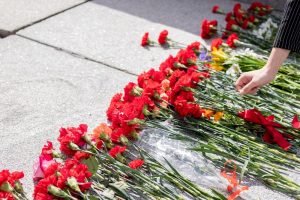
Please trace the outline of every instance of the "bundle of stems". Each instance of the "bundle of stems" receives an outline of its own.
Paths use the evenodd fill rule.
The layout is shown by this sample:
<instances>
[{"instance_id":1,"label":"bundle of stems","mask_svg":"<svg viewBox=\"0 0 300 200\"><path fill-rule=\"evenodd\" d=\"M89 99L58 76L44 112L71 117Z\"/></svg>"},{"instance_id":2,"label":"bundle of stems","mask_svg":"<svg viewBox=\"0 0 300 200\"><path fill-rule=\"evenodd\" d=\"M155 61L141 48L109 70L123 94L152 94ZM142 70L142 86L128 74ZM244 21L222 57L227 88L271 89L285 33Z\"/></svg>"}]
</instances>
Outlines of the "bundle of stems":
<instances>
[{"instance_id":1,"label":"bundle of stems","mask_svg":"<svg viewBox=\"0 0 300 200\"><path fill-rule=\"evenodd\" d=\"M285 175L285 171L293 171L299 174L300 170L300 159L295 154L283 151L278 147L265 144L260 141L255 137L248 134L245 130L244 132L231 127L226 124L217 124L204 118L198 119L188 118L182 119L175 117L167 121L172 125L166 126L158 121L151 121L147 122L147 126L169 132L172 139L183 140L189 142L188 149L197 152L202 153L204 157L212 161L215 166L222 168L225 162L232 159L237 165L237 170L242 176L246 175L251 178L254 178L263 182L268 187L294 197L296 198L300 198L300 185L296 183ZM190 142L194 143L191 146Z\"/></svg>"},{"instance_id":2,"label":"bundle of stems","mask_svg":"<svg viewBox=\"0 0 300 200\"><path fill-rule=\"evenodd\" d=\"M146 199L152 200L155 199L178 200L183 200L190 197L194 199L205 200L207 199L212 200L225 200L226 198L220 193L215 190L207 190L197 185L188 179L184 177L166 160L168 168L154 158L147 154L144 150L133 145L129 148L134 148L127 152L129 158L143 157L144 163L140 169L132 169L124 163L113 158L103 151L94 147L86 152L93 154L94 155L84 162L89 166L89 170L94 172L92 179L93 184L92 187L93 193L98 195L86 195L82 196L85 200L92 199L90 200L99 199L107 199L109 195L111 199L121 200ZM131 152L138 152L139 156L135 154Z\"/></svg>"}]
</instances>

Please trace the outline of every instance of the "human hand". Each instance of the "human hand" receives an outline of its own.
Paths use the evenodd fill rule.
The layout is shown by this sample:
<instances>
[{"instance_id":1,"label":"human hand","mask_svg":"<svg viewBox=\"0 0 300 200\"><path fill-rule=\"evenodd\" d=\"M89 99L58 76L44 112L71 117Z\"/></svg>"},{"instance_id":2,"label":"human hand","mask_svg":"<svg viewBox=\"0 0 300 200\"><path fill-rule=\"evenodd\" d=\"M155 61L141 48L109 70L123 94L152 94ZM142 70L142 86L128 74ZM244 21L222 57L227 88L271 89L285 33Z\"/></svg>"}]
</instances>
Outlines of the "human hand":
<instances>
[{"instance_id":1,"label":"human hand","mask_svg":"<svg viewBox=\"0 0 300 200\"><path fill-rule=\"evenodd\" d=\"M278 71L277 69L271 68L267 66L265 66L265 67L258 70L247 72L242 74L236 82L235 85L238 92L243 95L248 94L255 94L259 89L261 87L269 83L274 80Z\"/></svg>"}]
</instances>

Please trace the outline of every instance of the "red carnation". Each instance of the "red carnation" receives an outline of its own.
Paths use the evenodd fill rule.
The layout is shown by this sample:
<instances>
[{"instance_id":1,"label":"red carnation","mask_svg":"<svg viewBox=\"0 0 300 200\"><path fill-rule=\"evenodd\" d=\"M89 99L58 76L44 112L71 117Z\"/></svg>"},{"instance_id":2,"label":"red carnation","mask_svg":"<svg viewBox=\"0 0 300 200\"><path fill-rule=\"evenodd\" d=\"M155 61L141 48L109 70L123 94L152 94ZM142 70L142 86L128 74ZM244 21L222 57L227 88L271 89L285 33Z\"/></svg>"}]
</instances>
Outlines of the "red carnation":
<instances>
[{"instance_id":1,"label":"red carnation","mask_svg":"<svg viewBox=\"0 0 300 200\"><path fill-rule=\"evenodd\" d=\"M217 13L219 9L219 5L214 5L212 9L213 14L214 13Z\"/></svg>"},{"instance_id":2,"label":"red carnation","mask_svg":"<svg viewBox=\"0 0 300 200\"><path fill-rule=\"evenodd\" d=\"M91 155L90 153L80 152L79 151L75 153L74 158L74 159L79 160L79 161L84 159L88 159Z\"/></svg>"},{"instance_id":3,"label":"red carnation","mask_svg":"<svg viewBox=\"0 0 300 200\"><path fill-rule=\"evenodd\" d=\"M176 57L178 60L178 62L186 66L191 65L195 65L197 58L196 53L195 55L194 51L186 49L182 49L177 53Z\"/></svg>"},{"instance_id":4,"label":"red carnation","mask_svg":"<svg viewBox=\"0 0 300 200\"><path fill-rule=\"evenodd\" d=\"M260 11L262 9L263 5L261 2L253 2L248 9L248 10L255 11Z\"/></svg>"},{"instance_id":5,"label":"red carnation","mask_svg":"<svg viewBox=\"0 0 300 200\"><path fill-rule=\"evenodd\" d=\"M43 155L43 157L47 160L52 160L53 158L53 152L54 150L52 142L48 141L47 140L47 144L43 146L42 150L41 155Z\"/></svg>"},{"instance_id":6,"label":"red carnation","mask_svg":"<svg viewBox=\"0 0 300 200\"><path fill-rule=\"evenodd\" d=\"M175 68L174 64L177 60L178 59L174 58L171 54L165 61L161 63L159 68L160 72L161 72L165 75L168 75L172 73L172 72Z\"/></svg>"},{"instance_id":7,"label":"red carnation","mask_svg":"<svg viewBox=\"0 0 300 200\"><path fill-rule=\"evenodd\" d=\"M193 50L196 55L199 55L200 53L200 44L201 46L200 42L195 42L191 43L190 45L188 45L186 49L189 50Z\"/></svg>"},{"instance_id":8,"label":"red carnation","mask_svg":"<svg viewBox=\"0 0 300 200\"><path fill-rule=\"evenodd\" d=\"M127 146L118 146L118 145L114 147L109 151L110 156L114 158L116 158L118 155L123 153L124 151L125 153L126 147Z\"/></svg>"},{"instance_id":9,"label":"red carnation","mask_svg":"<svg viewBox=\"0 0 300 200\"><path fill-rule=\"evenodd\" d=\"M167 30L163 30L160 34L158 40L159 44L162 45L166 44L168 37L167 39L168 33L168 31Z\"/></svg>"},{"instance_id":10,"label":"red carnation","mask_svg":"<svg viewBox=\"0 0 300 200\"><path fill-rule=\"evenodd\" d=\"M232 33L234 34L231 34L228 38L226 42L227 43L229 47L234 48L236 48L236 43L239 38L237 34L236 33Z\"/></svg>"},{"instance_id":11,"label":"red carnation","mask_svg":"<svg viewBox=\"0 0 300 200\"><path fill-rule=\"evenodd\" d=\"M8 192L4 192L0 191L0 199L7 200L15 200L15 199L12 194Z\"/></svg>"},{"instance_id":12,"label":"red carnation","mask_svg":"<svg viewBox=\"0 0 300 200\"><path fill-rule=\"evenodd\" d=\"M110 105L107 110L106 112L108 120L110 120L111 122L113 114L115 111L116 110L123 104L122 99L122 93L118 93L116 94L115 94L111 100Z\"/></svg>"},{"instance_id":13,"label":"red carnation","mask_svg":"<svg viewBox=\"0 0 300 200\"><path fill-rule=\"evenodd\" d=\"M215 38L217 39L213 39L211 43L211 50L213 50L215 48L220 49L218 48L222 45L223 41L222 38Z\"/></svg>"},{"instance_id":14,"label":"red carnation","mask_svg":"<svg viewBox=\"0 0 300 200\"><path fill-rule=\"evenodd\" d=\"M149 34L147 31L142 38L141 45L142 46L144 47L150 44L149 35Z\"/></svg>"},{"instance_id":15,"label":"red carnation","mask_svg":"<svg viewBox=\"0 0 300 200\"><path fill-rule=\"evenodd\" d=\"M83 138L83 137L87 131L87 125L85 124L80 124L79 127L77 127L61 128L59 132L60 132L60 136L59 136L58 140L60 143L60 150L64 153L69 156L73 156L76 152L76 150L72 149L70 145L73 143L79 147L81 147L85 145L86 143Z\"/></svg>"},{"instance_id":16,"label":"red carnation","mask_svg":"<svg viewBox=\"0 0 300 200\"><path fill-rule=\"evenodd\" d=\"M206 19L205 19L202 21L201 30L200 36L205 39L207 39L211 38L211 36L217 32L217 26L218 22L215 20L209 21Z\"/></svg>"},{"instance_id":17,"label":"red carnation","mask_svg":"<svg viewBox=\"0 0 300 200\"><path fill-rule=\"evenodd\" d=\"M242 25L242 28L245 29L253 27L253 25L250 21L249 23L249 20L245 19Z\"/></svg>"},{"instance_id":18,"label":"red carnation","mask_svg":"<svg viewBox=\"0 0 300 200\"><path fill-rule=\"evenodd\" d=\"M231 31L237 31L239 27L238 28L237 24L235 20L231 20L227 22L226 26L226 30Z\"/></svg>"},{"instance_id":19,"label":"red carnation","mask_svg":"<svg viewBox=\"0 0 300 200\"><path fill-rule=\"evenodd\" d=\"M234 19L233 14L232 12L228 12L226 15L225 20L227 22Z\"/></svg>"},{"instance_id":20,"label":"red carnation","mask_svg":"<svg viewBox=\"0 0 300 200\"><path fill-rule=\"evenodd\" d=\"M140 159L136 160L134 160L129 163L128 166L133 169L136 169L141 167L144 163L144 161Z\"/></svg>"},{"instance_id":21,"label":"red carnation","mask_svg":"<svg viewBox=\"0 0 300 200\"><path fill-rule=\"evenodd\" d=\"M138 85L132 82L130 82L125 86L124 91L124 98L123 96L124 101L131 102L135 97L140 96L142 95L143 89L138 86L136 86Z\"/></svg>"}]
</instances>

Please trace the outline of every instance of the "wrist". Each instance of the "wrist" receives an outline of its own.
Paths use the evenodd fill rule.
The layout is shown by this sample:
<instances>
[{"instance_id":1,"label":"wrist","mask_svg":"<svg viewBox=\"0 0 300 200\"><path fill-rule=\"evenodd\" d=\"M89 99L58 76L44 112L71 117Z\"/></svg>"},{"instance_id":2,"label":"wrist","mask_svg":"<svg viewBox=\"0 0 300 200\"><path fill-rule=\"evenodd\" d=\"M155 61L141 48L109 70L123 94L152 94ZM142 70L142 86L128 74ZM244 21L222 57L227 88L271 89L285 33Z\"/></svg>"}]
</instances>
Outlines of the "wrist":
<instances>
[{"instance_id":1,"label":"wrist","mask_svg":"<svg viewBox=\"0 0 300 200\"><path fill-rule=\"evenodd\" d=\"M276 74L279 70L280 68L280 66L273 65L267 64L263 67L267 72L268 73Z\"/></svg>"}]
</instances>

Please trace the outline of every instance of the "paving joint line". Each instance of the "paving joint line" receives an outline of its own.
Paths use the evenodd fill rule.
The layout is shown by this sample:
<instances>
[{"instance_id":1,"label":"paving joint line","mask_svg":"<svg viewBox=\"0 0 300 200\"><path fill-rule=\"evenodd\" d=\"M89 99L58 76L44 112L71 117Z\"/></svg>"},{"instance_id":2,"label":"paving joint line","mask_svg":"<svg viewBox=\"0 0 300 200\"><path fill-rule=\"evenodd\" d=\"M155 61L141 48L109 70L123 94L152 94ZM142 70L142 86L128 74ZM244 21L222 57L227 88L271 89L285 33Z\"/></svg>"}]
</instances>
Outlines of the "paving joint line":
<instances>
[{"instance_id":1,"label":"paving joint line","mask_svg":"<svg viewBox=\"0 0 300 200\"><path fill-rule=\"evenodd\" d=\"M62 10L55 13L49 15L41 19L39 19L35 21L20 27L12 31L8 31L3 29L0 29L0 38L4 38L11 35L15 35L18 31L22 30L36 24L44 21L50 18L60 14L77 7L82 5L93 0L85 0L84 2L77 4Z\"/></svg>"},{"instance_id":2,"label":"paving joint line","mask_svg":"<svg viewBox=\"0 0 300 200\"><path fill-rule=\"evenodd\" d=\"M118 67L107 63L102 61L97 60L81 54L80 53L76 53L66 49L60 48L62 47L57 47L53 45L48 44L32 38L16 33L15 35L16 35L23 38L40 44L54 49L70 55L77 58L82 59L99 64L103 65L110 68L123 72L131 75L138 76L138 74L134 73L124 69L122 69Z\"/></svg>"}]
</instances>

